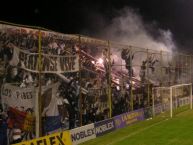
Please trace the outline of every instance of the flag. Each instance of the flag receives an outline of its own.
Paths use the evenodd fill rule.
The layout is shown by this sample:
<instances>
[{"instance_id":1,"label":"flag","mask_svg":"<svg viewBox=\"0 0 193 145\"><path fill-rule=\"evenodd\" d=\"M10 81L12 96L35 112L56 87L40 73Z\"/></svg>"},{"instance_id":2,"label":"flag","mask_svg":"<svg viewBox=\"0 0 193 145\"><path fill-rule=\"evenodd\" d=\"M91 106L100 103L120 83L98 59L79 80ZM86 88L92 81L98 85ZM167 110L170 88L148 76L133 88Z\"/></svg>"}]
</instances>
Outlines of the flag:
<instances>
[{"instance_id":1,"label":"flag","mask_svg":"<svg viewBox=\"0 0 193 145\"><path fill-rule=\"evenodd\" d=\"M32 132L33 132L35 128L34 129L35 125L35 117L29 113L27 113L24 121L23 127L23 131Z\"/></svg>"},{"instance_id":2,"label":"flag","mask_svg":"<svg viewBox=\"0 0 193 145\"><path fill-rule=\"evenodd\" d=\"M20 129L24 131L32 132L35 126L35 119L33 115L29 113L17 110L17 109L10 107L8 111L8 126L9 128L13 128L15 124L19 129Z\"/></svg>"},{"instance_id":3,"label":"flag","mask_svg":"<svg viewBox=\"0 0 193 145\"><path fill-rule=\"evenodd\" d=\"M17 125L18 128L22 129L23 128L24 120L25 122L26 112L23 112L11 107L10 107L8 111L8 126L9 128L13 128L15 124L16 125Z\"/></svg>"}]
</instances>

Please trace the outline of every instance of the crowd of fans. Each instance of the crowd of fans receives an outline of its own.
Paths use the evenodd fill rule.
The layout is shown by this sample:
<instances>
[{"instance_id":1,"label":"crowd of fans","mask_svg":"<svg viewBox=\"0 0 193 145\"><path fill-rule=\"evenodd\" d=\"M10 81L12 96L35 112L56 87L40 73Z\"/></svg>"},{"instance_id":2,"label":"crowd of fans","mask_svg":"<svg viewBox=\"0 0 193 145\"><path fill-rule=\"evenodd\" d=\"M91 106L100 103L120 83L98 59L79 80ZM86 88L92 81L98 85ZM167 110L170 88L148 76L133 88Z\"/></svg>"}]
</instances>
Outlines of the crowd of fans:
<instances>
[{"instance_id":1,"label":"crowd of fans","mask_svg":"<svg viewBox=\"0 0 193 145\"><path fill-rule=\"evenodd\" d=\"M107 86L111 84L111 80L109 80L108 73L109 69L108 62L108 58L104 62L103 67L100 67L101 70L97 69L95 60L90 57L80 54L78 50L83 50L89 52L88 46L84 45L80 45L74 40L53 39L53 37L48 36L44 35L42 39L42 53L46 54L55 55L72 55L79 54L82 65L81 71L77 72L70 73L66 73L62 74L66 79L65 80L61 79L58 75L54 74L41 74L41 86L48 86L58 82L59 86L56 95L56 105L57 105L60 117L61 129L71 129L79 126L84 125L106 119L110 116L110 111L108 99L109 98L108 93ZM39 75L35 73L22 69L17 66L13 66L8 63L12 60L13 54L13 45L21 49L26 50L32 53L38 53L38 35L31 33L18 33L17 31L13 33L0 32L0 58L1 62L4 62L4 67L3 65L4 72L2 77L1 84L10 83L19 87L23 88L27 88L32 86L37 87L39 86ZM120 89L120 86L117 84L113 84L112 89L112 116L115 116L125 112L131 111L131 94L130 87L128 88ZM9 127L5 124L9 118L9 114L1 109L0 120L0 139L6 140L4 134L5 130ZM141 108L145 106L144 101L145 97L143 97L135 93L134 96L134 100L133 109ZM132 60L134 57L129 55L125 56L123 51L122 57L125 59L128 70L132 70L128 75L133 76L133 71L129 62L127 60ZM20 136L12 139L13 143L20 142L22 138L22 130L19 130L17 126L14 126L17 132L19 132ZM45 116L41 116L45 119L41 120L46 124ZM33 138L33 135L30 135L30 138ZM86 94L83 90L82 89L86 90ZM3 143L6 145L7 143Z\"/></svg>"}]
</instances>

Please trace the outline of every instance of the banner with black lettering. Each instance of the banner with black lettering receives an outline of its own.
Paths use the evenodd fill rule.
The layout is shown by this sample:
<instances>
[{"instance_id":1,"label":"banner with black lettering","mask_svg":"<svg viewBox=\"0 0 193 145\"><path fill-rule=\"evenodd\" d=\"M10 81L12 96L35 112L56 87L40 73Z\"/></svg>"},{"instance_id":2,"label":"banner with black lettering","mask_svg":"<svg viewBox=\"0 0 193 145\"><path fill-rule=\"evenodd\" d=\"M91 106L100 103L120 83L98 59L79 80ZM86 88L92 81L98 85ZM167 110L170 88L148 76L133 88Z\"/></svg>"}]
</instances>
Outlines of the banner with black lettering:
<instances>
[{"instance_id":1,"label":"banner with black lettering","mask_svg":"<svg viewBox=\"0 0 193 145\"><path fill-rule=\"evenodd\" d=\"M34 108L35 94L35 88L33 87L23 88L7 83L3 85L1 89L1 98L4 109L7 110L9 106L15 108L19 109L20 110L26 110L30 108Z\"/></svg>"},{"instance_id":2,"label":"banner with black lettering","mask_svg":"<svg viewBox=\"0 0 193 145\"><path fill-rule=\"evenodd\" d=\"M79 56L75 47L76 43L78 39L78 36L72 35L68 35L49 31L45 31L36 29L14 26L10 25L0 24L0 46L3 48L0 48L0 53L4 54L7 57L0 56L3 61L9 61L10 66L15 66L20 65L20 67L31 72L38 72L38 51L39 53L38 46L38 36L41 31L41 45L42 51L41 49L42 55L41 60L42 64L41 73L56 73L75 72L79 71ZM72 39L73 41L75 43L72 43Z\"/></svg>"},{"instance_id":3,"label":"banner with black lettering","mask_svg":"<svg viewBox=\"0 0 193 145\"><path fill-rule=\"evenodd\" d=\"M79 59L78 55L68 55L63 56L59 55L43 54L42 53L41 59L42 57L41 62L42 66L41 67L41 73L59 73L70 72L74 72L79 71ZM19 65L19 67L28 71L34 72L37 73L39 72L38 65L39 54L37 53L29 53L29 51L27 51L14 47L14 51L12 61L11 59L10 64L13 64L14 61L14 65Z\"/></svg>"},{"instance_id":4,"label":"banner with black lettering","mask_svg":"<svg viewBox=\"0 0 193 145\"><path fill-rule=\"evenodd\" d=\"M77 128L70 130L71 137L73 145L76 145L89 140L92 139L96 138L95 130L93 122L92 124L87 125Z\"/></svg>"},{"instance_id":5,"label":"banner with black lettering","mask_svg":"<svg viewBox=\"0 0 193 145\"><path fill-rule=\"evenodd\" d=\"M100 136L101 136L107 133L111 132L115 130L115 124L113 119L108 119L106 120L102 120L104 121L97 122L94 124L95 128L95 132L97 137Z\"/></svg>"},{"instance_id":6,"label":"banner with black lettering","mask_svg":"<svg viewBox=\"0 0 193 145\"><path fill-rule=\"evenodd\" d=\"M15 144L13 145L72 145L72 144L69 131L63 131L65 132L55 133L50 135L35 139L28 141Z\"/></svg>"},{"instance_id":7,"label":"banner with black lettering","mask_svg":"<svg viewBox=\"0 0 193 145\"><path fill-rule=\"evenodd\" d=\"M37 88L33 86L22 88L11 83L6 83L2 85L1 92L1 98L4 109L7 110L8 108L6 107L12 107L21 110L26 110L30 108L30 109L35 107L35 98L38 94ZM53 112L53 104L57 101L52 99L54 98L55 99L56 94L59 83L55 83L47 86L42 86L42 94L44 94L47 96L42 96L44 101L44 106L46 107L45 105L47 102L51 109L52 107L52 112ZM49 93L50 97L49 99L48 95ZM53 103L49 104L51 103L49 102L55 102ZM51 115L46 114L49 116ZM49 89L50 91L50 92L48 91ZM51 113L54 114L56 113ZM47 95L46 93L47 91ZM46 100L46 103L45 102Z\"/></svg>"}]
</instances>

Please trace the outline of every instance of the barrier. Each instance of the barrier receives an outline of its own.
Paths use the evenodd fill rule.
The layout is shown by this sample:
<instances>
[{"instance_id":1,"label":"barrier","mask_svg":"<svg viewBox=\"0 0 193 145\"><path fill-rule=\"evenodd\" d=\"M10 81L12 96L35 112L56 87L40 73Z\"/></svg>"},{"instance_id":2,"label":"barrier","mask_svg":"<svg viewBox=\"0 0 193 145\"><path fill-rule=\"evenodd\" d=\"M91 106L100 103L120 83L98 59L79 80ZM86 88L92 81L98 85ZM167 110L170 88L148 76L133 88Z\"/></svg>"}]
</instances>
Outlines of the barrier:
<instances>
[{"instance_id":1,"label":"barrier","mask_svg":"<svg viewBox=\"0 0 193 145\"><path fill-rule=\"evenodd\" d=\"M15 144L13 145L72 145L72 144L69 131L63 131L65 132L55 133L50 135L35 139L28 141Z\"/></svg>"},{"instance_id":2,"label":"barrier","mask_svg":"<svg viewBox=\"0 0 193 145\"><path fill-rule=\"evenodd\" d=\"M115 122L116 129L125 127L126 126L130 125L139 121L144 120L144 110L142 109L140 109L138 110L126 113L113 117L113 118Z\"/></svg>"},{"instance_id":3,"label":"barrier","mask_svg":"<svg viewBox=\"0 0 193 145\"><path fill-rule=\"evenodd\" d=\"M76 145L89 140L92 139L96 138L95 130L94 125L93 123L91 124L80 127L70 130L71 138L73 145Z\"/></svg>"},{"instance_id":4,"label":"barrier","mask_svg":"<svg viewBox=\"0 0 193 145\"><path fill-rule=\"evenodd\" d=\"M36 139L16 144L14 145L73 145L71 144L76 145L95 138L111 132L116 130L117 129L122 128L126 126L130 125L139 121L145 120L144 119L144 109L141 109L137 110L119 115L112 118L97 122L73 129L69 131L65 131L60 133L57 133L46 136Z\"/></svg>"},{"instance_id":5,"label":"barrier","mask_svg":"<svg viewBox=\"0 0 193 145\"><path fill-rule=\"evenodd\" d=\"M98 122L97 121L94 125L95 127L95 131L96 137L101 136L110 132L114 131L115 129L115 124L113 119L109 119L105 120L102 121Z\"/></svg>"}]
</instances>

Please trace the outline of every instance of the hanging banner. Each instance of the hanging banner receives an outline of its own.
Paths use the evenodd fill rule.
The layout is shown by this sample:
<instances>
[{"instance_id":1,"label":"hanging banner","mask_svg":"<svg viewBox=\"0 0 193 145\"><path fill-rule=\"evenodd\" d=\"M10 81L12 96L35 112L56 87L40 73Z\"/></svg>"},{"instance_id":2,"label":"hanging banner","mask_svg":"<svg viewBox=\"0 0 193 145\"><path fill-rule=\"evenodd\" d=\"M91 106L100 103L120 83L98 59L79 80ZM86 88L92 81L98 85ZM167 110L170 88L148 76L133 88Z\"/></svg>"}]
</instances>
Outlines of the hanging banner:
<instances>
[{"instance_id":1,"label":"hanging banner","mask_svg":"<svg viewBox=\"0 0 193 145\"><path fill-rule=\"evenodd\" d=\"M39 59L38 48L38 38L40 30L36 29L14 26L10 25L0 24L0 46L2 46L2 52L6 50L7 54L6 55L9 59L9 64L12 66L17 66L28 71L38 73L38 63ZM78 37L50 31L41 31L41 36L42 58L41 60L42 64L41 73L56 73L75 72L79 71L79 57L74 47L76 43L72 43L72 37L77 41Z\"/></svg>"},{"instance_id":2,"label":"hanging banner","mask_svg":"<svg viewBox=\"0 0 193 145\"><path fill-rule=\"evenodd\" d=\"M35 99L38 94L37 88L33 86L25 88L22 88L18 86L14 85L10 83L6 83L2 85L1 92L1 98L4 109L4 110L8 110L8 107L12 107L17 109L27 111L25 110L31 109L35 107ZM43 95L43 99L47 103L49 104L49 107L51 111L48 113L56 111L54 109L54 108L56 100L56 94L59 83L55 83L47 86L42 86L42 92L43 94L46 93L49 89L51 92L52 93L48 92L49 93L45 94L46 96ZM48 95L50 95L51 98L49 99ZM55 116L55 113L51 113L54 114ZM45 102L44 103L45 106ZM58 116L58 113L57 114Z\"/></svg>"},{"instance_id":3,"label":"hanging banner","mask_svg":"<svg viewBox=\"0 0 193 145\"><path fill-rule=\"evenodd\" d=\"M13 145L72 145L72 144L69 131L63 131L65 132L56 133L46 136L32 140L28 141L15 144Z\"/></svg>"},{"instance_id":4,"label":"hanging banner","mask_svg":"<svg viewBox=\"0 0 193 145\"><path fill-rule=\"evenodd\" d=\"M34 104L35 98L34 100L35 95L35 91L34 87L23 88L7 83L3 85L1 89L1 97L3 106L6 111L9 108L7 107L11 107L19 109L26 110L30 108L34 108Z\"/></svg>"},{"instance_id":5,"label":"hanging banner","mask_svg":"<svg viewBox=\"0 0 193 145\"><path fill-rule=\"evenodd\" d=\"M64 55L66 56L56 55L42 54L42 59L41 61L42 65L41 69L41 73L60 73L71 72L75 72L79 71L79 59L78 55L68 55L70 56ZM38 65L39 54L37 53L31 53L27 51L19 49L20 48L14 47L14 54L12 59L9 64L13 64L14 61L14 66L17 65L21 68L26 70L29 71L37 73L39 72Z\"/></svg>"}]
</instances>

